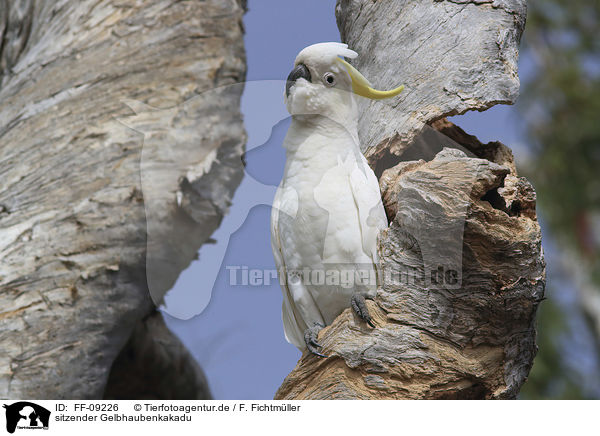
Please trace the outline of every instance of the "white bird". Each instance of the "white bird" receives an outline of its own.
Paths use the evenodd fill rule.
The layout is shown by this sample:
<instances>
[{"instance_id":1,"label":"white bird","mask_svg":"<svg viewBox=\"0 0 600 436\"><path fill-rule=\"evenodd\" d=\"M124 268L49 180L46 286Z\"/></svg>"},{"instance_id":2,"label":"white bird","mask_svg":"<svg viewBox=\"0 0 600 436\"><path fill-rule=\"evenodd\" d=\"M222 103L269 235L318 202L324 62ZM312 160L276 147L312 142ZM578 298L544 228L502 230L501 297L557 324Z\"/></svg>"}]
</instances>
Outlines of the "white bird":
<instances>
[{"instance_id":1,"label":"white bird","mask_svg":"<svg viewBox=\"0 0 600 436\"><path fill-rule=\"evenodd\" d=\"M373 326L364 298L373 298L380 282L378 267L377 238L380 230L388 227L377 179L361 152L358 137L358 110L354 95L375 99L392 97L402 92L403 86L390 91L376 91L362 74L339 56L354 58L358 55L344 44L331 42L312 45L302 50L296 58L295 65L286 82L285 103L293 119L283 144L286 149L286 163L283 178L274 199L271 217L271 242L283 292L282 318L286 340L301 349L322 356L317 338L319 330L330 323L346 308L351 306L362 319Z\"/></svg>"}]
</instances>

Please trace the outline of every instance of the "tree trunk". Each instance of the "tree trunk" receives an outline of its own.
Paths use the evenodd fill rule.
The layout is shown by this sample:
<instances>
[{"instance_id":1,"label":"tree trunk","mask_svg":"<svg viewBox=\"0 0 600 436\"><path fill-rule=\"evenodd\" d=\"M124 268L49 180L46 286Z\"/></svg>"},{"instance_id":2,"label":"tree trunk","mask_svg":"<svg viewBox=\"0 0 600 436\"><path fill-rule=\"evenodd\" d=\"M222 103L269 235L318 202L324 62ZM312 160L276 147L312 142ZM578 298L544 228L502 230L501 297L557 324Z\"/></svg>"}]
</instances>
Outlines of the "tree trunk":
<instances>
[{"instance_id":1,"label":"tree trunk","mask_svg":"<svg viewBox=\"0 0 600 436\"><path fill-rule=\"evenodd\" d=\"M166 326L161 314L154 311L152 314L138 323L125 346L121 351L112 366L104 394L104 399L154 399L158 400L211 399L207 381L202 370L187 350L172 334Z\"/></svg>"},{"instance_id":2,"label":"tree trunk","mask_svg":"<svg viewBox=\"0 0 600 436\"><path fill-rule=\"evenodd\" d=\"M200 370L158 317L149 292L157 304L219 224L242 177L241 157L245 138L239 107L242 86L225 86L245 80L242 16L246 5L243 0L172 1L0 0L0 308L0 397L9 398L102 399L111 367L113 371L107 397L204 398L210 394ZM170 374L150 392L132 388L180 364L179 383L169 385ZM217 88L218 99L202 93ZM129 343L113 367L114 360L129 339Z\"/></svg>"},{"instance_id":3,"label":"tree trunk","mask_svg":"<svg viewBox=\"0 0 600 436\"><path fill-rule=\"evenodd\" d=\"M518 94L517 59L519 42L525 20L525 1L402 1L338 0L336 11L342 39L360 54L357 67L381 89L403 83L407 86L400 101L372 102L365 105L359 128L365 152L379 179L390 227L380 235L379 246L384 282L374 301L368 304L377 328L371 329L346 310L318 336L327 359L305 354L277 392L277 399L365 399L514 398L525 380L535 357L535 312L544 292L545 272L540 230L535 213L535 191L524 178L518 178L511 150L497 142L483 144L443 118L473 109L484 110L498 103L513 103Z\"/></svg>"}]
</instances>

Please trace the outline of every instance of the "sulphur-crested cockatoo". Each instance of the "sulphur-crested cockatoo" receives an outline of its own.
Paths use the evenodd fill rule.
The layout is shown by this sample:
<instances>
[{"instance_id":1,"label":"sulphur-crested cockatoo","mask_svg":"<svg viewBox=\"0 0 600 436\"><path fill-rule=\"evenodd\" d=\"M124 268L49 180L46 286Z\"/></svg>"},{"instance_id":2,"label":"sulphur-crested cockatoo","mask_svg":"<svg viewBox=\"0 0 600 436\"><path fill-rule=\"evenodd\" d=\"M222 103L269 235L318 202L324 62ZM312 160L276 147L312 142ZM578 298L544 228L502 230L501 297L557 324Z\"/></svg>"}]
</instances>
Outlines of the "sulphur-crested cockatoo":
<instances>
[{"instance_id":1,"label":"sulphur-crested cockatoo","mask_svg":"<svg viewBox=\"0 0 600 436\"><path fill-rule=\"evenodd\" d=\"M275 196L271 218L271 233L272 247L282 286L283 298L282 316L286 339L303 351L308 348L312 353L322 356L317 338L319 330L330 323L347 307L351 306L362 319L373 326L364 298L373 298L380 281L378 270L377 237L380 230L388 227L377 179L360 150L357 128L358 111L354 95L375 99L392 97L400 93L403 87L388 91L375 91L361 73L340 57L355 58L357 53L347 48L346 44L329 42L312 45L302 50L296 58L295 65L286 82L285 103L293 119L283 143L287 156L283 178Z\"/></svg>"}]
</instances>

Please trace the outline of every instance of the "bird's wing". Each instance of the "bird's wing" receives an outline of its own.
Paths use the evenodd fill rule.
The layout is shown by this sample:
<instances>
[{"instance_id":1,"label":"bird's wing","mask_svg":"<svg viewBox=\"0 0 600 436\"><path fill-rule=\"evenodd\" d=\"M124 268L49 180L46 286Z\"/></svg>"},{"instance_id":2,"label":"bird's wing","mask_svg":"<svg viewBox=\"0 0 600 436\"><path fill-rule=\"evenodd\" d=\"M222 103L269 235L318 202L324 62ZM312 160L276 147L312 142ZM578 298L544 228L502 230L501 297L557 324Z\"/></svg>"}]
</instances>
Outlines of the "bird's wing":
<instances>
[{"instance_id":1,"label":"bird's wing","mask_svg":"<svg viewBox=\"0 0 600 436\"><path fill-rule=\"evenodd\" d=\"M282 208L282 200L284 189L280 186L275 195L272 207L271 216L271 244L276 266L279 274L283 296L282 311L282 318L286 340L301 349L305 349L305 343L303 337L303 332L307 328L295 305L288 285L286 268L279 231L279 219L281 213L287 213Z\"/></svg>"},{"instance_id":2,"label":"bird's wing","mask_svg":"<svg viewBox=\"0 0 600 436\"><path fill-rule=\"evenodd\" d=\"M378 181L363 155L361 154L356 166L349 171L349 179L353 197L358 213L361 230L363 252L370 257L377 271L379 270L379 261L377 247L377 240L379 232L388 226L387 219L381 198L381 194Z\"/></svg>"}]
</instances>

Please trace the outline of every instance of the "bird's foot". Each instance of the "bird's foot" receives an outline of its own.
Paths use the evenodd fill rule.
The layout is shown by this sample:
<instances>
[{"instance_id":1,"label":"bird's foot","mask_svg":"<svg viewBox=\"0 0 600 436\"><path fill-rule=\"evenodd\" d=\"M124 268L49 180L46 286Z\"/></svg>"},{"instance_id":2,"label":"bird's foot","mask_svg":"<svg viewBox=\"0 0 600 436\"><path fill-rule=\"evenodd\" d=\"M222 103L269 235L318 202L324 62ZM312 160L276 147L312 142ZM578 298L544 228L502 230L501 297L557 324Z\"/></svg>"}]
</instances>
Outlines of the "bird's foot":
<instances>
[{"instance_id":1,"label":"bird's foot","mask_svg":"<svg viewBox=\"0 0 600 436\"><path fill-rule=\"evenodd\" d=\"M304 332L304 338L307 348L311 353L320 357L326 358L327 356L319 352L322 347L318 342L318 335L319 331L323 329L323 325L316 323L311 327L307 328Z\"/></svg>"},{"instance_id":2,"label":"bird's foot","mask_svg":"<svg viewBox=\"0 0 600 436\"><path fill-rule=\"evenodd\" d=\"M371 327L375 328L372 318L369 313L369 311L365 301L365 297L359 293L355 293L351 298L351 304L352 308L357 315Z\"/></svg>"}]
</instances>

